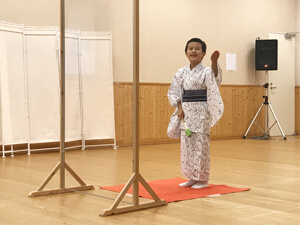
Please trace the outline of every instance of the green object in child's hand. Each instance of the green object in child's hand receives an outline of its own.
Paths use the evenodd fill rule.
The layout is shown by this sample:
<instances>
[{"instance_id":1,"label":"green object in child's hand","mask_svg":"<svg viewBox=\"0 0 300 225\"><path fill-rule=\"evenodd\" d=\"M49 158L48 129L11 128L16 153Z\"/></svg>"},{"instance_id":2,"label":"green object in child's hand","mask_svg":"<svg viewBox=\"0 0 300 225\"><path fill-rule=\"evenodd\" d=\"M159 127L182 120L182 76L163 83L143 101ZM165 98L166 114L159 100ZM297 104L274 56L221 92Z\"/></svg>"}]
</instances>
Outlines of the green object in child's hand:
<instances>
[{"instance_id":1,"label":"green object in child's hand","mask_svg":"<svg viewBox=\"0 0 300 225\"><path fill-rule=\"evenodd\" d=\"M191 132L190 129L186 129L185 131L187 136L190 137L191 136Z\"/></svg>"},{"instance_id":2,"label":"green object in child's hand","mask_svg":"<svg viewBox=\"0 0 300 225\"><path fill-rule=\"evenodd\" d=\"M187 126L185 122L183 121L186 129L185 130L186 135L189 137L191 136L191 132L189 128Z\"/></svg>"}]
</instances>

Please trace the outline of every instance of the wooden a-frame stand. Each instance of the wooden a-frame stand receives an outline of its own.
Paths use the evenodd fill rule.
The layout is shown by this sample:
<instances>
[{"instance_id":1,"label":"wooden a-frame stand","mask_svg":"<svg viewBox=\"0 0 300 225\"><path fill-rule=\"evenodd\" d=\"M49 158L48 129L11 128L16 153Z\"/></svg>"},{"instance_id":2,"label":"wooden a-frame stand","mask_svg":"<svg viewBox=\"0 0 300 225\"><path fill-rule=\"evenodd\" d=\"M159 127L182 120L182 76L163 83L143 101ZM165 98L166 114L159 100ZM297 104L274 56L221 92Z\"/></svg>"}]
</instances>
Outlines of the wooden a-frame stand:
<instances>
[{"instance_id":1,"label":"wooden a-frame stand","mask_svg":"<svg viewBox=\"0 0 300 225\"><path fill-rule=\"evenodd\" d=\"M27 195L30 197L34 197L48 195L65 193L75 191L92 190L95 188L91 185L86 185L83 181L71 168L65 161L65 1L61 0L61 10L60 17L61 21L60 30L60 43L61 47L60 54L60 95L61 99L60 104L61 108L60 115L60 152L61 160L56 166L38 189L39 190L31 192ZM47 190L43 190L59 169L60 169L60 188L58 189ZM76 187L66 188L65 185L65 169L79 182L80 186Z\"/></svg>"},{"instance_id":2,"label":"wooden a-frame stand","mask_svg":"<svg viewBox=\"0 0 300 225\"><path fill-rule=\"evenodd\" d=\"M47 190L43 190L49 182L59 169L63 169L61 164L63 164L60 161L41 185L38 189L37 191L30 192L28 196L31 197L43 196L47 195L56 194L66 193L76 191L92 190L95 188L91 185L86 185L84 181L69 167L67 163L65 163L65 168L78 182L81 186L66 188L65 189L64 185L61 185L61 188L57 189ZM61 184L64 184L64 180L63 183L61 180ZM62 175L61 178L63 178Z\"/></svg>"},{"instance_id":3,"label":"wooden a-frame stand","mask_svg":"<svg viewBox=\"0 0 300 225\"><path fill-rule=\"evenodd\" d=\"M103 211L99 214L102 216L107 216L115 214L127 212L159 206L165 205L168 203L165 201L160 199L144 179L139 172L139 0L134 0L133 3L133 35L134 41L133 45L134 49L133 54L133 173L131 177L114 202L111 208ZM152 197L154 200L153 202L140 204L139 201L139 181ZM133 205L118 207L118 206L131 186L133 187Z\"/></svg>"}]
</instances>

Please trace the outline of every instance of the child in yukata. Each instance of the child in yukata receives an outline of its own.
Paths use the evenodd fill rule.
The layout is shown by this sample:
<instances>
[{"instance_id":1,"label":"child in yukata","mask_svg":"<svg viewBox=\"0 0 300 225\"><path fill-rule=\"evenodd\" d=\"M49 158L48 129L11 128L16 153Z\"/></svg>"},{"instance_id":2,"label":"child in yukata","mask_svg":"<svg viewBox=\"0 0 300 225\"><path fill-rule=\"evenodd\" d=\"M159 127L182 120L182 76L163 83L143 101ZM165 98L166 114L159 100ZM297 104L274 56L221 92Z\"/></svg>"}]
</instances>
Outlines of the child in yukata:
<instances>
[{"instance_id":1,"label":"child in yukata","mask_svg":"<svg viewBox=\"0 0 300 225\"><path fill-rule=\"evenodd\" d=\"M206 67L202 64L202 60L206 53L206 44L200 38L192 38L187 43L185 49L185 53L189 61L189 65L178 70L173 79L170 87L168 91L168 98L171 105L176 108L175 112L180 120L179 130L181 139L181 173L190 180L186 182L179 184L179 186L188 186L195 189L207 187L210 174L210 163L209 140L210 129L222 116L224 109L223 102L218 87L221 83L222 79L222 72L218 63L218 59L220 54L218 51L214 51L211 56L211 67ZM192 134L187 137L184 122Z\"/></svg>"}]
</instances>

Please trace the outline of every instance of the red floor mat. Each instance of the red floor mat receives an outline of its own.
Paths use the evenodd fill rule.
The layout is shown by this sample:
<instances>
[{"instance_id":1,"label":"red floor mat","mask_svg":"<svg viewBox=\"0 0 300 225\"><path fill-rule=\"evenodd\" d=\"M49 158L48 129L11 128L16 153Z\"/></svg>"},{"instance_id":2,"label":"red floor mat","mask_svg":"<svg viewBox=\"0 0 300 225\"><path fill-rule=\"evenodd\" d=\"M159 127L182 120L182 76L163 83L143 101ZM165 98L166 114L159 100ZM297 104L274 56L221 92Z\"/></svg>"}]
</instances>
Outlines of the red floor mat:
<instances>
[{"instance_id":1,"label":"red floor mat","mask_svg":"<svg viewBox=\"0 0 300 225\"><path fill-rule=\"evenodd\" d=\"M209 187L204 188L200 189L193 189L189 187L181 187L177 185L188 180L180 178L176 178L160 180L150 181L148 183L160 199L166 200L168 202L173 202L204 197L211 196L238 192L247 191L251 188L239 188L231 187L224 185L216 185L210 184ZM125 185L105 186L100 186L101 190L102 189L118 192L122 192L121 191ZM139 196L145 198L152 199L151 195L146 191L144 187L140 183ZM132 192L132 187L127 191L130 195Z\"/></svg>"}]
</instances>

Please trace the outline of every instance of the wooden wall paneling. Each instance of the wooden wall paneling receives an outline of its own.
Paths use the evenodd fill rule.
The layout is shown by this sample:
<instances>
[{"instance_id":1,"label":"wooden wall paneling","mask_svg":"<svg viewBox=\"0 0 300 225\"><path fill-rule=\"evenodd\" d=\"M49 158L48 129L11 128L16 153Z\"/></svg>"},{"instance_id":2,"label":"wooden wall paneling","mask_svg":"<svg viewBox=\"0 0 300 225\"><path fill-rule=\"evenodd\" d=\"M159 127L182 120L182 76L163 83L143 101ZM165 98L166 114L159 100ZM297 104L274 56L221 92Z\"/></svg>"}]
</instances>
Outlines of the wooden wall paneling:
<instances>
[{"instance_id":1,"label":"wooden wall paneling","mask_svg":"<svg viewBox=\"0 0 300 225\"><path fill-rule=\"evenodd\" d=\"M221 85L220 90L225 106L223 117L221 119L211 131L211 135L212 139L229 138L242 138L248 128L258 109L264 100L262 97L265 91L261 86L229 85ZM150 84L140 84L140 144L170 143L180 141L167 138L166 132L170 117L174 110L170 105L167 96L169 84ZM131 145L132 141L132 83L115 83L114 87L115 91L115 108L117 144L122 146ZM299 102L300 96L299 92L300 88L296 88L296 125L296 130L300 133L300 128L299 124L300 120L299 114L300 110ZM246 137L259 136L263 134L254 123ZM257 120L263 130L264 130L265 111L264 113L264 106Z\"/></svg>"},{"instance_id":2,"label":"wooden wall paneling","mask_svg":"<svg viewBox=\"0 0 300 225\"><path fill-rule=\"evenodd\" d=\"M260 87L250 88L246 88L249 93L249 99L246 100L248 101L246 113L248 113L248 122L247 129L258 110L261 105L264 101L265 89L259 86ZM265 130L265 112L266 106L263 106L262 110L261 111L258 116L256 121L263 130ZM263 135L263 132L258 129L257 125L254 124L250 130L249 132L249 136L259 136Z\"/></svg>"},{"instance_id":3,"label":"wooden wall paneling","mask_svg":"<svg viewBox=\"0 0 300 225\"><path fill-rule=\"evenodd\" d=\"M215 126L211 130L211 136L212 138L217 137L221 137L232 136L233 134L233 107L232 100L233 90L229 87L221 87L220 90L221 94L224 104L224 112L222 117Z\"/></svg>"},{"instance_id":4,"label":"wooden wall paneling","mask_svg":"<svg viewBox=\"0 0 300 225\"><path fill-rule=\"evenodd\" d=\"M248 126L249 126L248 119L249 115L246 113L248 96L249 92L248 93L247 89L240 87L235 88L238 90L235 95L235 104L234 102L235 108L235 127L234 125L235 130L235 134L239 136L243 136L246 130L245 127Z\"/></svg>"},{"instance_id":5,"label":"wooden wall paneling","mask_svg":"<svg viewBox=\"0 0 300 225\"><path fill-rule=\"evenodd\" d=\"M144 119L147 115L145 113L146 111L145 106L146 108L145 99L145 93L144 89L143 89L140 84L139 89L140 87L139 93L140 91L139 96L140 99L139 104L139 108L140 112L139 114L140 118L139 127L139 137L140 139L144 139L145 133L145 131L141 128L144 127L144 121L145 123Z\"/></svg>"},{"instance_id":6,"label":"wooden wall paneling","mask_svg":"<svg viewBox=\"0 0 300 225\"><path fill-rule=\"evenodd\" d=\"M240 124L239 127L244 129L240 131L244 134L248 128L252 121L259 108L264 101L263 95L265 95L265 89L260 86L247 86L243 88L247 91L247 96L244 100L246 103L244 113L247 114L247 115L244 120L242 120L246 122L244 124ZM257 124L263 129L264 131L265 117L265 107L264 105L256 119L256 124L253 124L248 134L248 136L259 136L263 135L263 132L258 128Z\"/></svg>"},{"instance_id":7,"label":"wooden wall paneling","mask_svg":"<svg viewBox=\"0 0 300 225\"><path fill-rule=\"evenodd\" d=\"M230 85L221 85L220 90L225 106L225 110L222 118L211 131L211 138L215 139L242 138L248 128L258 109L264 100L262 97L265 93L265 89L260 86ZM175 109L169 105L167 94L170 84L142 84L140 86L140 144L147 144L170 143L179 142L179 139L175 140L168 137L166 132L170 117ZM114 89L115 120L117 145L122 146L127 146L132 145L132 83L122 83L114 82ZM295 130L298 135L300 134L300 86L295 87ZM260 136L263 134L254 123L247 137L249 138L253 136ZM258 120L260 126L264 131L265 114L263 107ZM41 143L39 148L47 147L47 143ZM98 140L95 140L99 145L104 143L98 143ZM14 146L14 149L18 149L18 146Z\"/></svg>"},{"instance_id":8,"label":"wooden wall paneling","mask_svg":"<svg viewBox=\"0 0 300 225\"><path fill-rule=\"evenodd\" d=\"M164 97L164 86L162 85L158 86L156 86L155 95L155 102L156 106L155 121L156 131L157 131L155 136L157 139L162 138L166 138L165 134L164 125L165 120L162 115L163 114L164 100L165 100Z\"/></svg>"},{"instance_id":9,"label":"wooden wall paneling","mask_svg":"<svg viewBox=\"0 0 300 225\"><path fill-rule=\"evenodd\" d=\"M149 98L149 89L148 87L144 85L140 85L140 139L142 140L147 139L147 136L150 140L151 136L150 134L149 136L149 131L152 130L152 126L153 122L151 112L152 98Z\"/></svg>"},{"instance_id":10,"label":"wooden wall paneling","mask_svg":"<svg viewBox=\"0 0 300 225\"><path fill-rule=\"evenodd\" d=\"M295 95L295 131L298 136L300 133L300 86L296 86Z\"/></svg>"},{"instance_id":11,"label":"wooden wall paneling","mask_svg":"<svg viewBox=\"0 0 300 225\"><path fill-rule=\"evenodd\" d=\"M114 103L115 121L115 127L116 141L118 145L120 134L121 136L122 129L120 129L121 123L120 115L121 117L120 108L121 106L119 101L120 91L119 89L121 88L120 85L116 84L114 84Z\"/></svg>"},{"instance_id":12,"label":"wooden wall paneling","mask_svg":"<svg viewBox=\"0 0 300 225\"><path fill-rule=\"evenodd\" d=\"M130 145L132 142L132 84L130 83L115 83L114 86L115 119L116 133L117 145L125 146L126 145Z\"/></svg>"},{"instance_id":13,"label":"wooden wall paneling","mask_svg":"<svg viewBox=\"0 0 300 225\"><path fill-rule=\"evenodd\" d=\"M240 87L240 91L241 97L238 103L239 117L237 121L238 125L237 126L237 132L238 134L243 136L250 125L253 119L259 108L264 100L262 97L264 95L262 87L258 86L248 86L244 87ZM251 137L252 136L258 136L263 135L263 132L261 132L257 125L258 124L264 130L265 109L265 105L261 110L261 111L256 119L256 123L253 124L247 135L247 136Z\"/></svg>"},{"instance_id":14,"label":"wooden wall paneling","mask_svg":"<svg viewBox=\"0 0 300 225\"><path fill-rule=\"evenodd\" d=\"M159 125L160 124L159 117L161 102L159 101L161 97L160 96L160 86L154 86L153 91L153 95L154 99L153 100L153 114L152 112L153 120L153 124L152 137L156 139L160 138L161 132Z\"/></svg>"},{"instance_id":15,"label":"wooden wall paneling","mask_svg":"<svg viewBox=\"0 0 300 225\"><path fill-rule=\"evenodd\" d=\"M168 102L167 93L169 85L161 84L141 84L140 87L141 97L140 95L141 100L140 109L140 122L141 120L140 130L141 134L140 139L141 143L144 144L153 143L153 139L160 143L170 142L170 140L167 136L166 132L170 116L174 109L170 106Z\"/></svg>"},{"instance_id":16,"label":"wooden wall paneling","mask_svg":"<svg viewBox=\"0 0 300 225\"><path fill-rule=\"evenodd\" d=\"M166 132L170 116L174 110L168 102L167 93L170 84L140 84L140 144L163 143L173 142L175 141L168 138ZM122 146L131 145L132 137L132 83L115 83L114 87L115 99L115 112L116 128L117 144Z\"/></svg>"},{"instance_id":17,"label":"wooden wall paneling","mask_svg":"<svg viewBox=\"0 0 300 225\"><path fill-rule=\"evenodd\" d=\"M153 87L152 87L148 85L141 85L140 88L141 96L140 115L140 122L141 120L140 129L140 138L142 142L142 140L153 139L153 125L154 121L153 118L154 106Z\"/></svg>"},{"instance_id":18,"label":"wooden wall paneling","mask_svg":"<svg viewBox=\"0 0 300 225\"><path fill-rule=\"evenodd\" d=\"M155 116L156 130L157 128L156 138L165 137L164 134L163 124L164 122L162 115L161 117L163 105L164 104L163 91L164 91L163 86L158 86L155 93L155 97L156 109L157 110Z\"/></svg>"},{"instance_id":19,"label":"wooden wall paneling","mask_svg":"<svg viewBox=\"0 0 300 225\"><path fill-rule=\"evenodd\" d=\"M148 132L148 134L146 138L149 137L150 139L154 139L156 138L157 128L155 122L156 118L154 117L156 116L157 102L155 98L156 97L155 93L156 89L156 86L147 86L148 89L147 96L149 100L149 103L147 103L148 109L148 115L149 117L147 121L146 119L146 127L144 127L144 129L149 127Z\"/></svg>"},{"instance_id":20,"label":"wooden wall paneling","mask_svg":"<svg viewBox=\"0 0 300 225\"><path fill-rule=\"evenodd\" d=\"M123 93L126 98L125 101L126 104L124 109L123 116L125 120L123 129L124 129L125 138L124 143L127 144L131 144L132 142L132 129L133 105L133 87L131 84L127 84L125 90L124 88L124 93Z\"/></svg>"}]
</instances>

